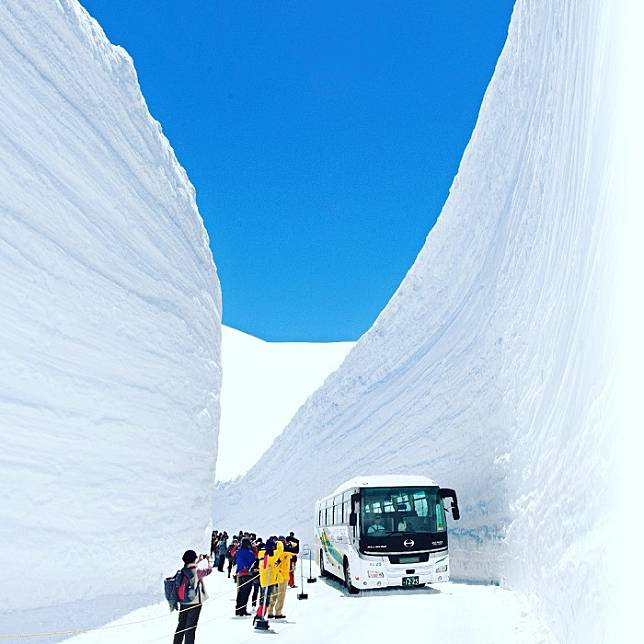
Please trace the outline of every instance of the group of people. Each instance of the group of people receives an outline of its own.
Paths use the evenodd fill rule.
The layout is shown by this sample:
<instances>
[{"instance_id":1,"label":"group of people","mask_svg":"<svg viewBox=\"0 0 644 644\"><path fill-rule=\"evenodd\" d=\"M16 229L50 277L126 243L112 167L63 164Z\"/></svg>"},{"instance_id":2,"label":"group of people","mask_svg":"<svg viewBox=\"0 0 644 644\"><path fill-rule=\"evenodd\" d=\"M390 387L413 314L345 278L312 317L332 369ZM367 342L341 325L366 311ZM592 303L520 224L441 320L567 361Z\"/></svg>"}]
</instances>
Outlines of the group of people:
<instances>
[{"instance_id":1,"label":"group of people","mask_svg":"<svg viewBox=\"0 0 644 644\"><path fill-rule=\"evenodd\" d=\"M254 533L241 531L230 540L228 533L214 530L211 537L210 558L206 555L197 556L192 549L183 554L184 570L192 585L192 592L188 594L188 600L179 603L179 620L174 639L174 644L193 644L201 606L207 597L202 580L216 568L223 573L227 562L227 574L236 582L235 616L251 616L248 605L250 600L255 620L285 619L284 608L287 587L295 587L294 572L300 545L293 531L287 536L271 536L264 541Z\"/></svg>"}]
</instances>

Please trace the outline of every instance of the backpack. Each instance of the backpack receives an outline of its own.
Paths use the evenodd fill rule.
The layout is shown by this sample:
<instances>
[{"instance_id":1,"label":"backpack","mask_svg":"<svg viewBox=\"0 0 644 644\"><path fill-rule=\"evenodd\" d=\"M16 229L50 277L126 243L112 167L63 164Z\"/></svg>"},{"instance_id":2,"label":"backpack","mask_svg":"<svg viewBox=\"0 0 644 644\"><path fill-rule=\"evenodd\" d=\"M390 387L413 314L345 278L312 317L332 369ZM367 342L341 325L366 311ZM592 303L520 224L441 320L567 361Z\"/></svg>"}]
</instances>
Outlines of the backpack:
<instances>
[{"instance_id":1,"label":"backpack","mask_svg":"<svg viewBox=\"0 0 644 644\"><path fill-rule=\"evenodd\" d=\"M185 573L186 568L176 571L174 576L169 577L164 579L164 587L165 597L168 602L171 611L177 610L179 604L188 603L193 602L197 595L198 589L198 583L192 586L190 576Z\"/></svg>"}]
</instances>

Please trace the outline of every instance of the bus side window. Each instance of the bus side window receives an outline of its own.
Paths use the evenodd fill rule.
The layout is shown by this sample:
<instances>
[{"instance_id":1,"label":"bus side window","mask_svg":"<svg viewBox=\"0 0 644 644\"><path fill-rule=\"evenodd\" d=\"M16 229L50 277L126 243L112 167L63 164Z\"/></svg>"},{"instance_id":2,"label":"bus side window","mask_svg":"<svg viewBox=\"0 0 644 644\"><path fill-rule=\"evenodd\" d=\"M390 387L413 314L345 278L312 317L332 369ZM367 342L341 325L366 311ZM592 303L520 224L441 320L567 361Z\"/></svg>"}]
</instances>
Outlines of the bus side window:
<instances>
[{"instance_id":1,"label":"bus side window","mask_svg":"<svg viewBox=\"0 0 644 644\"><path fill-rule=\"evenodd\" d=\"M351 500L351 491L345 491L342 496L341 500L343 508L343 525L349 525L349 521L351 510L351 506L350 508L351 503L350 498Z\"/></svg>"}]
</instances>

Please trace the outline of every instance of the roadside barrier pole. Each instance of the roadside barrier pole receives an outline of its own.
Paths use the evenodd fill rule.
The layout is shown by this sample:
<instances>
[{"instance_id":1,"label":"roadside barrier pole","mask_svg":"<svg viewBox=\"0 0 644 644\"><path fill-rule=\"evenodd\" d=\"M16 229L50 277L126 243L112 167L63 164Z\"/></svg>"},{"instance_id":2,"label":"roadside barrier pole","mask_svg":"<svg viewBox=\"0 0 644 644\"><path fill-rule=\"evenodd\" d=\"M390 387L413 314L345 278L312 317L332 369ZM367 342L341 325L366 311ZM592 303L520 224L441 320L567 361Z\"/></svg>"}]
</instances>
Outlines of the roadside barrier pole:
<instances>
[{"instance_id":1,"label":"roadside barrier pole","mask_svg":"<svg viewBox=\"0 0 644 644\"><path fill-rule=\"evenodd\" d=\"M301 585L302 590L297 596L297 600L304 600L308 599L308 594L304 592L304 571L303 573L304 565L304 561L303 556L300 560ZM304 548L308 547L305 544ZM310 555L310 548L309 550L309 557Z\"/></svg>"},{"instance_id":2,"label":"roadside barrier pole","mask_svg":"<svg viewBox=\"0 0 644 644\"><path fill-rule=\"evenodd\" d=\"M309 576L307 580L307 583L316 583L317 579L317 578L312 576L312 549L309 545L308 557L309 561Z\"/></svg>"}]
</instances>

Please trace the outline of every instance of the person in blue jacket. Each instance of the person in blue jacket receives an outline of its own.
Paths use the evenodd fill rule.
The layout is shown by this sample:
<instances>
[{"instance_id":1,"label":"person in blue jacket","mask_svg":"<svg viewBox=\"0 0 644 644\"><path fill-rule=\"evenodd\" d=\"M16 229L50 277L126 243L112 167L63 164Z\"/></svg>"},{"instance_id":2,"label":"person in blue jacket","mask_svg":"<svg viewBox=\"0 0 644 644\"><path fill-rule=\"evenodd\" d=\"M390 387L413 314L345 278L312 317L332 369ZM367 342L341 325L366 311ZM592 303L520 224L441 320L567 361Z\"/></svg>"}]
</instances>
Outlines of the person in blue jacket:
<instances>
[{"instance_id":1,"label":"person in blue jacket","mask_svg":"<svg viewBox=\"0 0 644 644\"><path fill-rule=\"evenodd\" d=\"M244 537L234 556L234 562L236 567L237 587L237 594L235 607L235 614L238 616L248 616L251 614L247 610L247 606L250 593L252 589L252 570L257 558L255 552L252 548L250 538Z\"/></svg>"}]
</instances>

